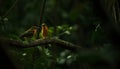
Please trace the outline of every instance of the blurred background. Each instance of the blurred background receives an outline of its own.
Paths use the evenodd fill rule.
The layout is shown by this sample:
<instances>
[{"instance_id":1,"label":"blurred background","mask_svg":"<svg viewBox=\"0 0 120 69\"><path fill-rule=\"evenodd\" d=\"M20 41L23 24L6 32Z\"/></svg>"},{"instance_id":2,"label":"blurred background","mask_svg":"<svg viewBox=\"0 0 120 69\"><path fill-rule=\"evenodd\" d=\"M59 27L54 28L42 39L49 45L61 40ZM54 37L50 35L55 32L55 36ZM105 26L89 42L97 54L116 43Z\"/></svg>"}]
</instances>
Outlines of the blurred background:
<instances>
[{"instance_id":1,"label":"blurred background","mask_svg":"<svg viewBox=\"0 0 120 69\"><path fill-rule=\"evenodd\" d=\"M65 49L59 47L55 45L49 44L50 48L44 48L44 49L40 46L32 48L18 48L10 47L3 49L0 46L1 50L1 56L0 60L3 65L0 66L0 68L4 69L7 65L11 67L12 66L16 69L119 69L119 65L120 61L119 59L120 55L119 53L120 47L119 45L120 41L119 42L120 34L120 4L119 0L46 0L46 2L44 10L44 15L42 16L43 22L45 22L49 28L49 37L56 37L63 40L68 41L72 43L77 45L82 46L83 49L78 50L80 51L75 52ZM11 39L18 40L22 41L19 37L21 34L31 27L37 25L41 26L40 19L41 13L40 15L42 5L44 0L0 0L0 37L5 37ZM2 44L4 46L8 44Z\"/></svg>"}]
</instances>

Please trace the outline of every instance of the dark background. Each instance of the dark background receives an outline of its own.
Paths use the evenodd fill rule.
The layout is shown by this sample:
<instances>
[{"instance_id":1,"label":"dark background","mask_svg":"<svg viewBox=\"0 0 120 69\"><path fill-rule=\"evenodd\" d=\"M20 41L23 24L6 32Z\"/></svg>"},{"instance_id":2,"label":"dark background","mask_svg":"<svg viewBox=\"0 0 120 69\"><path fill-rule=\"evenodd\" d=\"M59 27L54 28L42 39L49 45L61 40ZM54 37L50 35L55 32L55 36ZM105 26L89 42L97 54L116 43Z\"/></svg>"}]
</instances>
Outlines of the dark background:
<instances>
[{"instance_id":1,"label":"dark background","mask_svg":"<svg viewBox=\"0 0 120 69\"><path fill-rule=\"evenodd\" d=\"M46 0L46 6L45 4L44 15L41 17L43 18L43 22L45 22L49 28L49 37L53 37L55 36L59 38L73 43L77 45L82 46L83 50L82 49L77 52L73 52L69 50L58 47L55 45L51 45L51 47L46 49L42 49L42 47L36 48L25 48L23 49L11 47L6 47L9 46L4 41L0 40L0 46L1 44L0 51L0 68L3 69L9 68L16 69L119 69L119 65L120 59L119 61L120 53L119 55L120 45L119 47L120 40L119 42L120 36L120 4L119 0ZM14 7L9 11L9 8L14 4L15 0L0 0L0 37L4 38L4 37L9 39L20 40L19 36L26 30L32 26L40 24L41 26L40 19L40 13L42 5L42 0L19 0L16 2ZM9 12L8 14L6 13Z\"/></svg>"}]
</instances>

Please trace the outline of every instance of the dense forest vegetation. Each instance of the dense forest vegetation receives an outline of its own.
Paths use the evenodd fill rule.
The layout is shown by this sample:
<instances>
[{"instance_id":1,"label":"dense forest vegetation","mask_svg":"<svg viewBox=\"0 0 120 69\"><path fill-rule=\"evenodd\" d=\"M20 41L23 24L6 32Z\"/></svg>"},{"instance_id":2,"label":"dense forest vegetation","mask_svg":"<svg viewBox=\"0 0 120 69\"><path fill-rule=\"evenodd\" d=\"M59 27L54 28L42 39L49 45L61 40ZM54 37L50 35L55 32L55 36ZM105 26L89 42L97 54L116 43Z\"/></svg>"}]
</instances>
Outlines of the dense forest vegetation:
<instances>
[{"instance_id":1,"label":"dense forest vegetation","mask_svg":"<svg viewBox=\"0 0 120 69\"><path fill-rule=\"evenodd\" d=\"M0 69L12 68L13 69L119 69L120 57L120 40L119 42L120 36L120 1L118 0L0 0L0 64ZM42 34L44 30L42 32L43 25L47 27L48 27L46 35ZM33 30L32 29L34 26L37 31L37 32ZM32 32L28 32L30 31L32 30Z\"/></svg>"}]
</instances>

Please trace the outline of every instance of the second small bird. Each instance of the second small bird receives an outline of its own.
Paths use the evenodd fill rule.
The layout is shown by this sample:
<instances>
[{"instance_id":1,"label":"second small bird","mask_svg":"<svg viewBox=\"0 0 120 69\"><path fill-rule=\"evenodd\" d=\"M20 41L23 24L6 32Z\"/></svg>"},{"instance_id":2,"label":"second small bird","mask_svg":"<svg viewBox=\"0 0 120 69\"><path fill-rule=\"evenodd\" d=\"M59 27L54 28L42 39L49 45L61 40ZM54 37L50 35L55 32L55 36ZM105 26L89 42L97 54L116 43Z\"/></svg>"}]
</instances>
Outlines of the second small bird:
<instances>
[{"instance_id":1,"label":"second small bird","mask_svg":"<svg viewBox=\"0 0 120 69\"><path fill-rule=\"evenodd\" d=\"M48 34L48 28L46 24L44 22L42 25L41 34L43 39L47 38Z\"/></svg>"}]
</instances>

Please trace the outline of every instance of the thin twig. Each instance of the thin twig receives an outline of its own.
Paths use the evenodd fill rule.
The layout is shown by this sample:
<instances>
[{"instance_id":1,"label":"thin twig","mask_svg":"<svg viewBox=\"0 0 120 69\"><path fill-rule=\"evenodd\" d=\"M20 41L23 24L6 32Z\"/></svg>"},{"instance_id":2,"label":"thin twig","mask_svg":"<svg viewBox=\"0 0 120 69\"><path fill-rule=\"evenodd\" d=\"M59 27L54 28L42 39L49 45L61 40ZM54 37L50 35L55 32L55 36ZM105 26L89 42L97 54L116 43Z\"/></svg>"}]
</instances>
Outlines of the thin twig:
<instances>
[{"instance_id":1,"label":"thin twig","mask_svg":"<svg viewBox=\"0 0 120 69\"><path fill-rule=\"evenodd\" d=\"M3 15L3 18L6 17L15 6L17 4L18 0L16 0L8 10L9 11L5 11L7 12Z\"/></svg>"}]
</instances>

